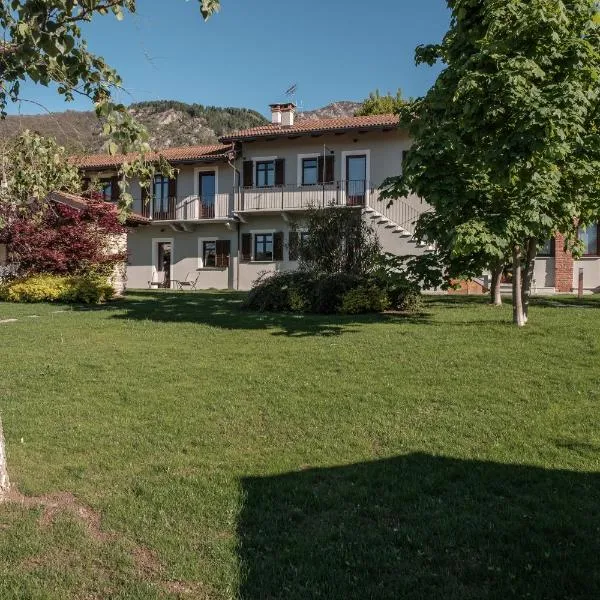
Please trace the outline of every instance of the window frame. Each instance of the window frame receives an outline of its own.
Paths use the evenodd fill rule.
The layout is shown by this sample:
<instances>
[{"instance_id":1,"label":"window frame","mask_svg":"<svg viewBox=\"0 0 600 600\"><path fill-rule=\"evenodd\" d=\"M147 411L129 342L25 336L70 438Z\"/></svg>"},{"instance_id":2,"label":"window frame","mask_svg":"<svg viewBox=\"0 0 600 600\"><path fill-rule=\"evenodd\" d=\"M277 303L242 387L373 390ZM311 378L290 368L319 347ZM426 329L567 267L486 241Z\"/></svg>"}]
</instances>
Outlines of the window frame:
<instances>
[{"instance_id":1,"label":"window frame","mask_svg":"<svg viewBox=\"0 0 600 600\"><path fill-rule=\"evenodd\" d=\"M258 232L252 232L252 262L275 262L274 255L274 231L262 231ZM271 257L268 259L263 258L259 259L257 257L257 243L258 237L266 237L270 235L271 241L270 240L271 248ZM263 242L263 246L266 242Z\"/></svg>"},{"instance_id":2,"label":"window frame","mask_svg":"<svg viewBox=\"0 0 600 600\"><path fill-rule=\"evenodd\" d=\"M217 239L201 239L200 242L202 250L201 260L202 268L217 268ZM212 244L214 247L214 254L213 256L214 260L214 264L207 264L206 257L206 248L207 244Z\"/></svg>"},{"instance_id":3,"label":"window frame","mask_svg":"<svg viewBox=\"0 0 600 600\"><path fill-rule=\"evenodd\" d=\"M103 178L99 180L100 188L100 193L102 196L103 201L108 202L113 202L113 177L109 178ZM106 191L107 187L109 191L108 196Z\"/></svg>"},{"instance_id":4,"label":"window frame","mask_svg":"<svg viewBox=\"0 0 600 600\"><path fill-rule=\"evenodd\" d=\"M255 183L257 188L270 188L275 187L276 173L276 164L275 166L276 159L270 159L266 160L257 160L254 167L255 173ZM268 169L264 171L266 178L267 183L260 185L259 180L259 170L261 166L267 166L270 165L272 169ZM273 183L271 184L268 183L268 178L270 172L272 175L272 179Z\"/></svg>"},{"instance_id":5,"label":"window frame","mask_svg":"<svg viewBox=\"0 0 600 600\"><path fill-rule=\"evenodd\" d=\"M596 248L594 252L584 252L581 257L596 257L600 256L600 222L595 222L584 228L587 229L590 227L595 227L596 231ZM580 240L580 232L583 227L578 227L577 235L577 239Z\"/></svg>"},{"instance_id":6,"label":"window frame","mask_svg":"<svg viewBox=\"0 0 600 600\"><path fill-rule=\"evenodd\" d=\"M309 156L301 157L300 162L301 166L300 179L301 177L300 186L314 186L319 184L319 159L318 154L314 156ZM314 169L315 177L315 181L307 183L305 179L305 171L306 167L305 165L308 161L315 162Z\"/></svg>"}]
</instances>

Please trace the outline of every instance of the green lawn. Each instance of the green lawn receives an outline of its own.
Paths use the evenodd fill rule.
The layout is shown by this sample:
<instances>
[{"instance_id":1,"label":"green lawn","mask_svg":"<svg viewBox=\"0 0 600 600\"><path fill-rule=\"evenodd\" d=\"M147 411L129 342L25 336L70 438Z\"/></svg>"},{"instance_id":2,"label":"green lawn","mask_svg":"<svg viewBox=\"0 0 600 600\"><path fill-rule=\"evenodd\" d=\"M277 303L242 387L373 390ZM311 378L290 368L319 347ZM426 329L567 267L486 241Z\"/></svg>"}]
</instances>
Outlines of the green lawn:
<instances>
[{"instance_id":1,"label":"green lawn","mask_svg":"<svg viewBox=\"0 0 600 600\"><path fill-rule=\"evenodd\" d=\"M0 506L0 599L208 598L281 599L589 599L600 598L600 302L596 299L537 302L531 309L530 325L522 332L510 326L510 307L494 308L475 298L429 298L422 316L314 317L259 315L240 310L241 295L230 293L181 294L148 291L100 309L77 310L47 305L0 305L0 320L16 318L16 322L0 323L0 410L4 425L11 478L23 499Z\"/></svg>"}]
</instances>

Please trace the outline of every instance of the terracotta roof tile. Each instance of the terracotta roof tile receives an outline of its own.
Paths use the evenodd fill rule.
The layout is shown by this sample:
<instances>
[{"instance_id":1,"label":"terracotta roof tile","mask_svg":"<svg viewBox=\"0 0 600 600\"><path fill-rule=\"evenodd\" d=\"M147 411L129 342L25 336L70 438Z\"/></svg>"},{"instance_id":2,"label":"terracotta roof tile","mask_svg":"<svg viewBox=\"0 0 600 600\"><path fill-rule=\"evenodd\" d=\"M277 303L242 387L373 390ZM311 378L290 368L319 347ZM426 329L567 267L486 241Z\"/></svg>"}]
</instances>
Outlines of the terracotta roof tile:
<instances>
[{"instance_id":1,"label":"terracotta roof tile","mask_svg":"<svg viewBox=\"0 0 600 600\"><path fill-rule=\"evenodd\" d=\"M361 129L375 129L383 127L397 127L399 122L399 116L392 114L350 117L323 119L311 119L299 120L292 126L286 126L271 124L238 131L219 139L224 142L261 137L284 136L298 134L322 132L334 132Z\"/></svg>"},{"instance_id":2,"label":"terracotta roof tile","mask_svg":"<svg viewBox=\"0 0 600 600\"><path fill-rule=\"evenodd\" d=\"M224 159L232 149L231 144L215 144L213 145L192 146L168 148L147 154L146 157L149 161L157 159L159 155L163 156L168 162L182 162L194 160L203 161L207 160ZM92 155L72 157L72 161L81 168L88 169L114 168L119 166L125 162L133 160L137 155L133 154L119 155L99 154Z\"/></svg>"}]
</instances>

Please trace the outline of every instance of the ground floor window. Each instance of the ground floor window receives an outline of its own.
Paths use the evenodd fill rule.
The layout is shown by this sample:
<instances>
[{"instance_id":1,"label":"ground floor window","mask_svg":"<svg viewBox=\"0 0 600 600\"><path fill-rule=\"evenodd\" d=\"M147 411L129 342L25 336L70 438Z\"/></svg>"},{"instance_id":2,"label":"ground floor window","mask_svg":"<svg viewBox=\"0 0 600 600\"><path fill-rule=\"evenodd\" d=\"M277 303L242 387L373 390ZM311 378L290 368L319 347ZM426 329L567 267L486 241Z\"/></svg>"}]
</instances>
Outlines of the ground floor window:
<instances>
[{"instance_id":1,"label":"ground floor window","mask_svg":"<svg viewBox=\"0 0 600 600\"><path fill-rule=\"evenodd\" d=\"M254 261L273 261L273 233L267 234L255 234L254 243Z\"/></svg>"},{"instance_id":2,"label":"ground floor window","mask_svg":"<svg viewBox=\"0 0 600 600\"><path fill-rule=\"evenodd\" d=\"M216 249L216 241L203 241L203 247L202 252L203 262L202 264L204 268L211 267L216 267L217 256Z\"/></svg>"},{"instance_id":3,"label":"ground floor window","mask_svg":"<svg viewBox=\"0 0 600 600\"><path fill-rule=\"evenodd\" d=\"M554 256L554 239L552 238L538 245L538 256L543 257L549 257Z\"/></svg>"},{"instance_id":4,"label":"ground floor window","mask_svg":"<svg viewBox=\"0 0 600 600\"><path fill-rule=\"evenodd\" d=\"M600 254L600 245L599 247L600 239L598 233L598 223L594 224L591 224L586 227L580 227L578 233L578 237L581 242L583 242L584 247L583 254L587 256L596 256Z\"/></svg>"}]
</instances>

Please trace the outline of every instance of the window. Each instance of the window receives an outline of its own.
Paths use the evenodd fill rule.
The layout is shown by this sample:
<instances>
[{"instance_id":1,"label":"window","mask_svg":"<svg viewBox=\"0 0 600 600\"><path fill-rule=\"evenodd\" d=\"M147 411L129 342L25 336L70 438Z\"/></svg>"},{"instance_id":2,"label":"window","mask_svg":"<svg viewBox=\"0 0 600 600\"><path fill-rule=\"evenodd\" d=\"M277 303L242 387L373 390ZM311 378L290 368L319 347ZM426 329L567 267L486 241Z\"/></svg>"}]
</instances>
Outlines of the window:
<instances>
[{"instance_id":1,"label":"window","mask_svg":"<svg viewBox=\"0 0 600 600\"><path fill-rule=\"evenodd\" d=\"M302 161L302 185L313 185L317 184L319 179L318 168L319 163L318 158L304 158Z\"/></svg>"},{"instance_id":2,"label":"window","mask_svg":"<svg viewBox=\"0 0 600 600\"><path fill-rule=\"evenodd\" d=\"M258 187L271 187L275 185L275 161L262 161L256 163L256 178Z\"/></svg>"},{"instance_id":3,"label":"window","mask_svg":"<svg viewBox=\"0 0 600 600\"><path fill-rule=\"evenodd\" d=\"M583 242L584 248L583 254L589 256L595 256L600 254L599 247L598 224L592 224L586 227L580 227L578 233L578 238Z\"/></svg>"},{"instance_id":4,"label":"window","mask_svg":"<svg viewBox=\"0 0 600 600\"><path fill-rule=\"evenodd\" d=\"M100 192L102 196L103 200L109 202L113 200L113 184L112 179L105 179L100 181Z\"/></svg>"},{"instance_id":5,"label":"window","mask_svg":"<svg viewBox=\"0 0 600 600\"><path fill-rule=\"evenodd\" d=\"M153 185L153 197L157 200L167 199L169 191L169 179L161 175L155 175Z\"/></svg>"},{"instance_id":6,"label":"window","mask_svg":"<svg viewBox=\"0 0 600 600\"><path fill-rule=\"evenodd\" d=\"M551 238L538 246L538 256L543 257L547 257L554 256L554 240L555 239Z\"/></svg>"},{"instance_id":7,"label":"window","mask_svg":"<svg viewBox=\"0 0 600 600\"><path fill-rule=\"evenodd\" d=\"M202 254L203 260L202 264L203 268L217 267L217 262L216 241L204 241Z\"/></svg>"},{"instance_id":8,"label":"window","mask_svg":"<svg viewBox=\"0 0 600 600\"><path fill-rule=\"evenodd\" d=\"M255 234L254 243L254 261L273 261L273 234Z\"/></svg>"}]
</instances>

